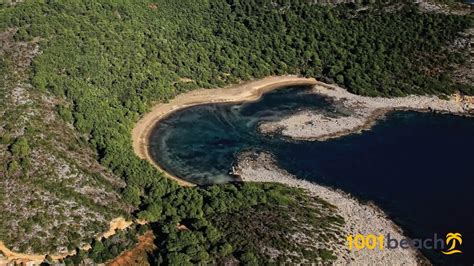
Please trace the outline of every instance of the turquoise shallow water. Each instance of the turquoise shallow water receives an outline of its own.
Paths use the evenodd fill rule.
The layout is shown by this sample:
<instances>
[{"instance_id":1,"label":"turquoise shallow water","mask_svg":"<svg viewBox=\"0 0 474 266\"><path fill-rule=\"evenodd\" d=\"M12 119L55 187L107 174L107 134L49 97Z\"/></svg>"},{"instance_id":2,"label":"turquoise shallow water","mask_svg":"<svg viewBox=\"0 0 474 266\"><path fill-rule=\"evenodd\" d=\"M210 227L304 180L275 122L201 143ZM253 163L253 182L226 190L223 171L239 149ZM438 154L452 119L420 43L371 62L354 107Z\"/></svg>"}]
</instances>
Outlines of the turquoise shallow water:
<instances>
[{"instance_id":1,"label":"turquoise shallow water","mask_svg":"<svg viewBox=\"0 0 474 266\"><path fill-rule=\"evenodd\" d=\"M309 109L331 115L344 115L347 111L324 97L308 93L302 86L278 90L267 94L258 102L239 104L214 104L192 107L173 113L159 124L152 133L150 151L153 157L163 168L179 177L198 184L209 184L233 181L227 173L237 153L247 149L261 150L273 153L281 167L301 178L341 189L363 200L373 201L383 209L413 238L432 238L435 233L442 239L447 232L460 232L463 236L462 254L451 256L442 255L439 250L421 250L434 263L459 263L472 265L474 261L474 172L473 166L474 138L474 119L449 115L411 112L395 112L376 124L371 130L324 142L294 141L279 137L263 136L256 131L257 124L263 121L279 119L303 109Z\"/></svg>"}]
</instances>

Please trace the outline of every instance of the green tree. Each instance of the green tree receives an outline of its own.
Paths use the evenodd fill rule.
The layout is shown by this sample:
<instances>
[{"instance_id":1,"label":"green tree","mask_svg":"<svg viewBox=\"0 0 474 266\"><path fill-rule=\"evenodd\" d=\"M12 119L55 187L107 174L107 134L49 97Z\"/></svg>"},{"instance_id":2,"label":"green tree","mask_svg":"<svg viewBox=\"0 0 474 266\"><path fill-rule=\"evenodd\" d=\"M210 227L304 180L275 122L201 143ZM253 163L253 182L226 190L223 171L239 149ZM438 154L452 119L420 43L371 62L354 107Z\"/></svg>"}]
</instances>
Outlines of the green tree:
<instances>
[{"instance_id":1,"label":"green tree","mask_svg":"<svg viewBox=\"0 0 474 266\"><path fill-rule=\"evenodd\" d=\"M19 161L13 160L10 163L9 161L7 172L8 170L8 175L10 175L10 176L14 174L19 170L20 166L18 162Z\"/></svg>"},{"instance_id":2,"label":"green tree","mask_svg":"<svg viewBox=\"0 0 474 266\"><path fill-rule=\"evenodd\" d=\"M147 207L146 210L143 211L138 214L138 218L141 219L151 222L155 222L159 220L161 217L162 211L163 209L161 204L159 203L153 203Z\"/></svg>"},{"instance_id":3,"label":"green tree","mask_svg":"<svg viewBox=\"0 0 474 266\"><path fill-rule=\"evenodd\" d=\"M65 121L69 123L72 123L73 121L73 115L70 109L62 105L58 105L57 108L58 113L61 118Z\"/></svg>"},{"instance_id":4,"label":"green tree","mask_svg":"<svg viewBox=\"0 0 474 266\"><path fill-rule=\"evenodd\" d=\"M240 262L244 265L258 265L258 260L256 256L251 252L246 252L242 254L239 259L240 259Z\"/></svg>"},{"instance_id":5,"label":"green tree","mask_svg":"<svg viewBox=\"0 0 474 266\"><path fill-rule=\"evenodd\" d=\"M173 252L167 255L168 266L169 265L181 265L185 266L189 265L193 265L191 262L191 257L183 253Z\"/></svg>"},{"instance_id":6,"label":"green tree","mask_svg":"<svg viewBox=\"0 0 474 266\"><path fill-rule=\"evenodd\" d=\"M18 158L26 158L29 156L30 150L27 139L24 137L20 137L13 143L11 147L11 151L13 155L14 156Z\"/></svg>"},{"instance_id":7,"label":"green tree","mask_svg":"<svg viewBox=\"0 0 474 266\"><path fill-rule=\"evenodd\" d=\"M98 263L102 262L102 258L101 256L104 251L105 251L105 247L101 240L94 240L94 243L92 244L92 248L90 257L96 262Z\"/></svg>"}]
</instances>

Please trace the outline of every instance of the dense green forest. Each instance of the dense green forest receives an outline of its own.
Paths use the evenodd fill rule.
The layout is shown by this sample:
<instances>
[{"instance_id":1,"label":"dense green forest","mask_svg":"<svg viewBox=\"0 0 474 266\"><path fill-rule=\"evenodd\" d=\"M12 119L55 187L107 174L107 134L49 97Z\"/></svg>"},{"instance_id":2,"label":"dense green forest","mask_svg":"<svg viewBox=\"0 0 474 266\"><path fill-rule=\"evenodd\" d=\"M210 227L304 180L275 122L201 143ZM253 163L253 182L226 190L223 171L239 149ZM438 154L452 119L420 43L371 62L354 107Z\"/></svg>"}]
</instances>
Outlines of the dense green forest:
<instances>
[{"instance_id":1,"label":"dense green forest","mask_svg":"<svg viewBox=\"0 0 474 266\"><path fill-rule=\"evenodd\" d=\"M372 96L400 96L408 94L451 94L457 91L473 95L473 84L458 84L449 77L452 65L465 63L465 52L449 48L458 33L472 26L472 17L419 12L416 6L407 2L395 9L390 7L390 1L368 5L357 4L316 6L309 1L262 0L144 1L28 1L13 6L2 4L0 14L0 29L16 28L15 39L19 41L39 40L41 52L33 62L29 79L35 90L61 97L65 101L57 104L57 114L81 133L83 143L96 151L98 161L126 181L126 186L121 192L125 201L135 207L135 216L158 224L156 232L169 252L156 254L156 262L209 262L231 255L243 261L258 262L268 259L247 242L234 246L222 238L230 229L226 219L244 220L245 213L278 209L283 212L282 206L292 206L292 197L301 197L301 192L278 186L248 184L239 186L231 185L186 189L163 177L153 166L135 156L131 147L130 131L137 120L153 103L167 101L180 93L201 87L210 88L269 75L298 74L337 83L354 93ZM19 156L28 151L23 139L12 140L12 151ZM177 231L175 224L186 224L191 230L185 232ZM330 251L320 251L319 258L331 260ZM334 219L327 224L338 225L341 221ZM218 216L213 219L205 218L214 214ZM297 206L303 210L309 206Z\"/></svg>"},{"instance_id":2,"label":"dense green forest","mask_svg":"<svg viewBox=\"0 0 474 266\"><path fill-rule=\"evenodd\" d=\"M150 228L146 225L136 225L124 230L121 230L112 236L108 238L94 239L90 249L86 251L77 249L75 255L65 258L62 262L67 265L80 265L85 259L89 259L95 263L104 263L113 259L120 255L123 252L133 247L138 242L138 236L143 235Z\"/></svg>"},{"instance_id":3,"label":"dense green forest","mask_svg":"<svg viewBox=\"0 0 474 266\"><path fill-rule=\"evenodd\" d=\"M329 262L335 259L331 247L345 237L341 228L345 221L338 215L335 207L316 197L309 196L302 190L276 184L247 183L238 185L229 184L204 188L183 188L166 196L160 200L154 201L145 213L140 213L139 216L153 222L152 227L156 235L158 250L149 256L152 265L160 264L171 265L194 265L198 263L215 263L222 264L236 260L249 265L259 265L271 261L282 263L291 261L295 263L307 261ZM141 235L149 226L139 226L120 233L110 239L95 240L89 252L80 251L74 256L65 259L66 264L76 265L86 257L97 263L102 263L114 257L111 253L117 255L122 251L130 247L136 238L132 236L137 232ZM298 233L306 235L311 241L296 243L291 238ZM276 256L270 258L268 250L262 250L263 245L269 250L278 251ZM319 243L328 244L322 247Z\"/></svg>"}]
</instances>

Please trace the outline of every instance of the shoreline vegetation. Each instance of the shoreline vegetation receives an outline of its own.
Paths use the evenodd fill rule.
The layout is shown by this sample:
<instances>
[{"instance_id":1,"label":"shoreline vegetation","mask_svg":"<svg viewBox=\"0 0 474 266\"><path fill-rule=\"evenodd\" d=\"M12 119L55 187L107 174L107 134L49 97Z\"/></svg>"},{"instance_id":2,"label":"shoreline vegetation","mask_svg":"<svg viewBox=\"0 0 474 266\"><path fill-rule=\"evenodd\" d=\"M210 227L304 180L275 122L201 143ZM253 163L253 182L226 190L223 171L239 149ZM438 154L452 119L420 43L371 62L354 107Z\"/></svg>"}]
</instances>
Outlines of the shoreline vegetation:
<instances>
[{"instance_id":1,"label":"shoreline vegetation","mask_svg":"<svg viewBox=\"0 0 474 266\"><path fill-rule=\"evenodd\" d=\"M272 76L224 88L214 89L201 89L182 94L167 103L161 103L157 105L138 122L132 132L133 147L134 151L140 158L145 159L162 171L164 175L177 181L181 186L195 186L190 183L164 171L150 156L148 152L149 145L148 141L150 133L159 121L175 111L197 105L213 103L225 103L251 101L256 101L266 92L287 86L306 85L314 86L312 92L331 98L350 110L354 114L344 117L327 117L317 114L312 114L305 111L276 122L270 122L260 125L261 132L265 134L273 134L278 132L296 139L323 140L354 133L370 128L374 123L388 112L398 110L433 111L455 114L469 115L474 103L473 98L456 95L450 97L446 100L433 96L409 96L397 98L369 97L355 95L340 87L323 83L311 78L303 78L295 76ZM344 192L327 188L293 176L276 166L270 154L256 154L242 153L237 160L236 172L244 182L274 182L305 189L310 195L317 196L338 207L343 218L347 221L345 227L346 233L374 234L374 233L386 235L388 233L397 238L405 238L401 229L388 218L384 211L372 204L361 203ZM399 249L395 250L376 252L349 252L341 244L339 248L335 250L338 256L337 263L347 263L355 260L359 262L372 263L403 261L407 264L415 264L426 259L416 250L411 249L403 250Z\"/></svg>"},{"instance_id":2,"label":"shoreline vegetation","mask_svg":"<svg viewBox=\"0 0 474 266\"><path fill-rule=\"evenodd\" d=\"M468 29L472 27L472 15L459 16L425 11L416 3L395 1L365 4L360 3L320 5L312 1L220 1L158 1L116 2L97 1L68 3L43 1L9 1L2 3L0 47L0 68L5 75L0 92L1 120L0 131L0 205L4 206L0 221L0 239L13 250L38 254L54 253L65 248L71 251L104 231L107 221L122 215L157 223L155 235L160 242L156 255L163 264L213 264L228 256L234 261L264 263L270 259L255 246L249 250L243 245L233 246L225 235L229 233L248 244L258 243L260 227L248 227L258 213L260 226L271 219L259 211L262 204L270 214L277 213L281 218L276 226L283 231L297 223L285 218L287 211L273 212L291 195L292 202L286 205L303 217L305 213L311 214L300 200L301 190L277 184L242 183L218 185L193 189L184 188L165 176L148 162L137 157L131 147L130 131L153 102L164 102L193 89L221 87L241 81L275 75L297 74L334 81L355 94L374 96L400 96L412 94L452 94L457 91L474 96L471 79ZM178 231L174 224L186 223L191 230ZM252 220L241 216L240 224L233 218L246 212ZM267 242L281 248L286 240L274 241ZM218 223L228 225L224 232L215 227ZM244 228L239 232L233 230L236 224Z\"/></svg>"},{"instance_id":3,"label":"shoreline vegetation","mask_svg":"<svg viewBox=\"0 0 474 266\"><path fill-rule=\"evenodd\" d=\"M260 124L259 130L264 134L280 134L294 139L307 140L325 140L359 132L371 128L376 122L389 112L400 110L429 111L462 115L471 115L474 108L474 97L470 96L453 95L446 100L441 99L435 96L409 96L396 98L370 97L355 95L336 85L332 85L320 82L313 78L305 78L294 75L286 76L272 76L215 89L200 89L181 94L167 103L159 103L137 122L132 132L133 150L137 156L148 161L166 176L178 182L182 186L195 186L195 184L188 182L165 171L151 158L148 149L148 139L151 132L158 122L178 110L198 105L214 103L235 103L249 101L257 101L266 92L288 86L314 86L312 92L329 97L353 111L354 115L343 117L326 117L322 115L304 111L278 121ZM239 163L236 167L238 173L244 182L274 182L302 188L336 206L341 210L340 206L350 206L363 209L364 215L378 218L375 223L387 225L383 229L392 231L401 236L401 230L387 218L383 211L371 204L367 205L359 202L355 199L341 191L328 188L303 180L298 179L274 164L270 154L260 154L256 157L244 152L239 157L238 162L244 162L245 167ZM15 261L25 259L38 262L43 262L46 255L20 253L11 251L0 241L0 252L4 254L7 261ZM126 229L131 223L120 217L111 221L109 230L101 236L107 238L113 235L116 229ZM345 211L342 216L348 221L349 226L356 226L358 218L350 215ZM54 259L61 259L72 255L76 252L50 255ZM364 254L359 259L368 262L380 261ZM257 174L252 177L248 173L259 173L260 170L270 173L267 177ZM354 254L350 255L346 254L340 258L349 259L354 259ZM268 164L265 168L257 167L259 161ZM412 253L407 260L416 259ZM248 168L250 164L256 168ZM341 255L343 250L337 250ZM87 245L82 249L87 250Z\"/></svg>"},{"instance_id":4,"label":"shoreline vegetation","mask_svg":"<svg viewBox=\"0 0 474 266\"><path fill-rule=\"evenodd\" d=\"M340 190L335 190L294 176L277 166L271 154L263 152L242 152L238 157L235 164L236 172L244 182L279 183L293 187L304 189L309 195L318 197L327 202L337 207L339 215L344 218L345 223L343 229L343 235L356 234L368 235L370 234L386 236L388 233L392 237L398 239L407 238L403 234L402 230L393 222L388 217L382 210L372 203L362 203L350 195ZM415 248L405 249L398 248L394 249L372 250L366 249L349 251L345 243L337 246L334 251L337 258L334 264L339 265L350 263L355 261L359 264L363 265L386 264L391 264L395 262L400 265L417 265L426 260Z\"/></svg>"},{"instance_id":5,"label":"shoreline vegetation","mask_svg":"<svg viewBox=\"0 0 474 266\"><path fill-rule=\"evenodd\" d=\"M336 85L332 85L319 82L312 88L312 93L319 94L330 98L335 104L350 114L345 116L337 116L314 113L306 110L290 116L278 121L266 122L259 125L259 131L263 134L273 135L278 134L298 140L317 140L321 141L359 132L369 129L380 119L390 112L396 111L409 110L423 112L434 112L459 115L472 116L474 113L474 97L455 94L444 99L437 96L413 95L402 97L391 98L381 97L371 97L356 95Z\"/></svg>"},{"instance_id":6,"label":"shoreline vegetation","mask_svg":"<svg viewBox=\"0 0 474 266\"><path fill-rule=\"evenodd\" d=\"M295 139L306 140L325 140L359 132L370 128L381 118L389 112L400 110L427 111L470 116L474 114L474 96L465 96L456 94L443 99L436 96L413 95L394 98L360 96L349 92L345 89L338 86L324 83L312 78L299 77L295 75L271 76L221 88L211 89L198 89L180 95L166 103L160 103L156 105L136 123L132 131L133 150L139 158L147 160L167 177L176 181L182 186L194 186L196 185L167 172L149 155L149 137L152 131L160 120L164 119L173 112L193 106L215 103L235 103L251 101L257 101L263 94L272 90L290 86L314 86L312 92L329 98L352 113L347 116L329 116L303 111L285 118L279 121L262 123L259 127L261 133L270 135L279 134Z\"/></svg>"},{"instance_id":7,"label":"shoreline vegetation","mask_svg":"<svg viewBox=\"0 0 474 266\"><path fill-rule=\"evenodd\" d=\"M193 186L195 185L177 177L167 172L153 160L149 153L149 146L148 141L150 134L157 123L173 112L185 108L197 105L216 103L226 103L250 101L256 101L266 92L279 88L287 86L306 85L314 85L318 82L312 78L304 78L292 75L286 76L272 76L222 88L212 89L200 89L181 94L167 103L160 103L153 107L150 112L141 118L135 125L132 131L132 135L133 149L136 155L142 159L146 159L167 177L176 181L183 186Z\"/></svg>"}]
</instances>

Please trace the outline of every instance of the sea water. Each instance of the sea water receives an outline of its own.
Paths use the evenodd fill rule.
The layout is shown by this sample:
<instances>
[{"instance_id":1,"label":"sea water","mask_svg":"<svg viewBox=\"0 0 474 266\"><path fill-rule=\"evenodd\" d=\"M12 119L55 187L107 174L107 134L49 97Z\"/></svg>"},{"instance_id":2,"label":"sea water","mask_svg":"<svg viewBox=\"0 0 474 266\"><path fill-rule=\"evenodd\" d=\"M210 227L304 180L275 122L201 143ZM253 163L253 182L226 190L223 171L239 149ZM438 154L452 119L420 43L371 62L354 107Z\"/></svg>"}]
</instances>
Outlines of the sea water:
<instances>
[{"instance_id":1,"label":"sea water","mask_svg":"<svg viewBox=\"0 0 474 266\"><path fill-rule=\"evenodd\" d=\"M343 116L349 114L341 105L325 97L311 93L307 87L289 87L273 91L264 95L259 101L239 104L209 104L191 107L173 113L156 125L150 137L150 152L155 161L167 171L181 178L197 184L208 184L228 182L234 180L229 171L237 154L244 150L266 151L274 154L279 166L298 177L345 191L364 201L371 201L380 207L412 238L433 238L434 234L444 239L447 232L460 232L464 243L458 248L464 253L447 256L436 250L421 250L433 263L474 263L474 119L459 116L412 112L394 112L376 123L374 127L359 134L354 134L326 141L297 141L279 136L266 136L259 133L258 126L261 122L278 120L304 110L322 113L331 116Z\"/></svg>"}]
</instances>

